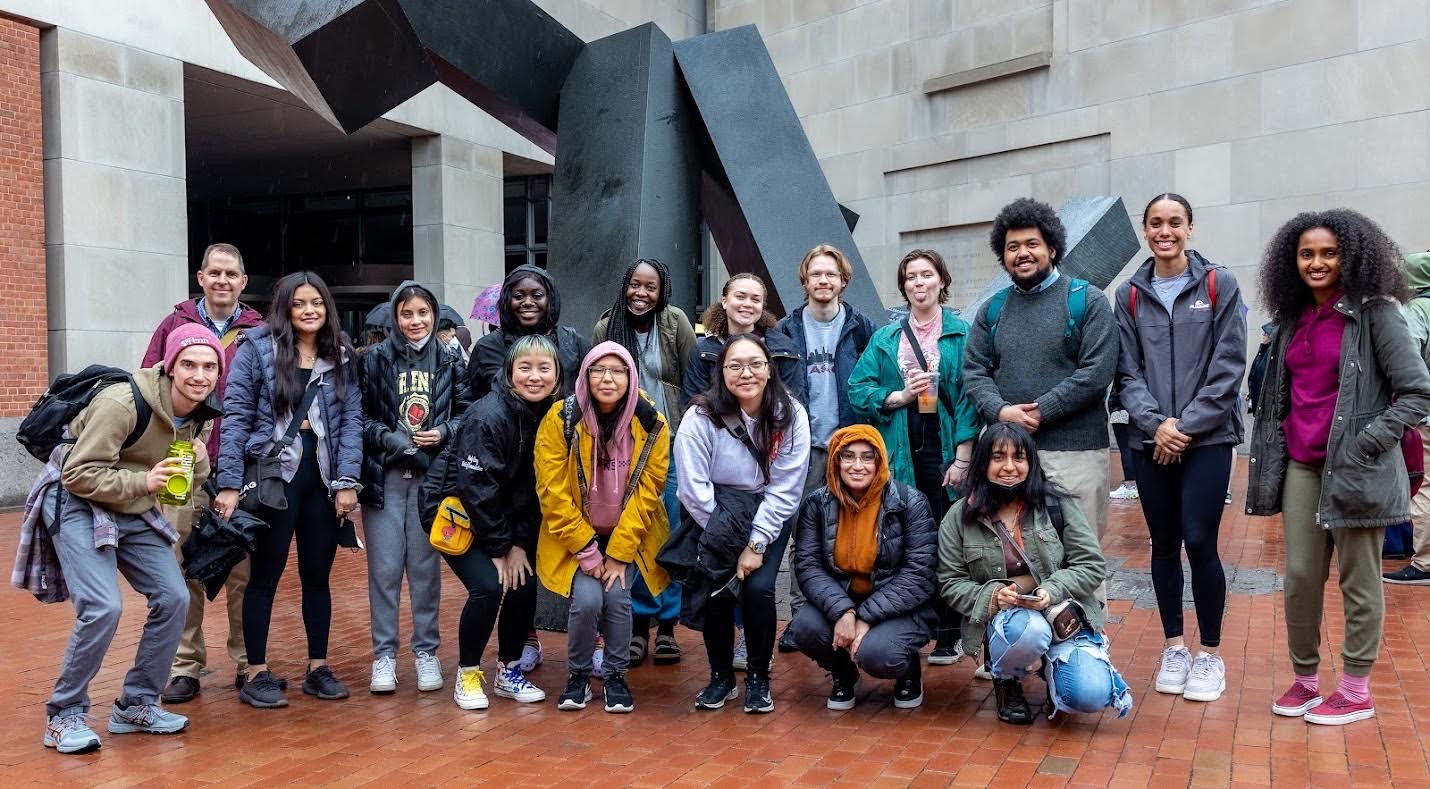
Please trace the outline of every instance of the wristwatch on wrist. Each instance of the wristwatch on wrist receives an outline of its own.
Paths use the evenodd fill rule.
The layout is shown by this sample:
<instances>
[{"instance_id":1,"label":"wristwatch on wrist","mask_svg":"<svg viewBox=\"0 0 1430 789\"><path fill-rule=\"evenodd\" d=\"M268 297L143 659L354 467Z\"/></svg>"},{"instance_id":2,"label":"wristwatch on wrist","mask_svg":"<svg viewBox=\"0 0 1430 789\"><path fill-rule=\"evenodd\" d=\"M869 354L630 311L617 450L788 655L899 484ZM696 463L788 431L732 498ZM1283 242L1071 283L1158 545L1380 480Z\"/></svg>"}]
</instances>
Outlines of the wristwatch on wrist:
<instances>
[{"instance_id":1,"label":"wristwatch on wrist","mask_svg":"<svg viewBox=\"0 0 1430 789\"><path fill-rule=\"evenodd\" d=\"M768 545L764 540L758 538L749 542L749 547L756 555L762 555L766 552Z\"/></svg>"}]
</instances>

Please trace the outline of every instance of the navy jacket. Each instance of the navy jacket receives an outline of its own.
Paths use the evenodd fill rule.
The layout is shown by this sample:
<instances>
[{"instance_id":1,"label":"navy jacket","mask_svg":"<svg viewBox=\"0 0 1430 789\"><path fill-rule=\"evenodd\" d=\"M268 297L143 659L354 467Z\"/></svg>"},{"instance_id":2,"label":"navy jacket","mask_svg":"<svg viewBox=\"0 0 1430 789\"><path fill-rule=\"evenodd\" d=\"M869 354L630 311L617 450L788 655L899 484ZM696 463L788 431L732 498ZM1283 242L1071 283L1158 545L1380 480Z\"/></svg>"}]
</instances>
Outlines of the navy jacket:
<instances>
[{"instance_id":1,"label":"navy jacket","mask_svg":"<svg viewBox=\"0 0 1430 789\"><path fill-rule=\"evenodd\" d=\"M847 303L842 303L846 315L835 352L835 365L836 381L845 382L850 380L855 365L867 346L877 327L870 319ZM774 331L788 338L802 359L807 359L808 351L803 321L804 305L779 321ZM840 428L860 422L849 403L846 387L840 385L838 411ZM807 393L807 365L806 378L803 385Z\"/></svg>"},{"instance_id":2,"label":"navy jacket","mask_svg":"<svg viewBox=\"0 0 1430 789\"><path fill-rule=\"evenodd\" d=\"M724 338L706 335L697 340L694 350L689 359L681 385L680 412L686 411L692 398L705 391L711 381L715 365L724 346ZM764 337L774 367L789 392L803 405L806 401L806 370L802 356L791 339L775 330L770 330Z\"/></svg>"}]
</instances>

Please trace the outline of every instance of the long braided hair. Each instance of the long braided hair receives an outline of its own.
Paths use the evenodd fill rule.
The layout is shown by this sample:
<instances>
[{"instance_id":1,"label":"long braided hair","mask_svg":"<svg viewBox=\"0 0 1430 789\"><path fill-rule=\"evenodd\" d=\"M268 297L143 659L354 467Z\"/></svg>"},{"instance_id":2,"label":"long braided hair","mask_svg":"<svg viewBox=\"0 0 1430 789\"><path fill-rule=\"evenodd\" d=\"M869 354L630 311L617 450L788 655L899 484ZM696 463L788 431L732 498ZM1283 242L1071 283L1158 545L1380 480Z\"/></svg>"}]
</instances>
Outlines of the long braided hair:
<instances>
[{"instance_id":1,"label":"long braided hair","mask_svg":"<svg viewBox=\"0 0 1430 789\"><path fill-rule=\"evenodd\" d=\"M622 345L630 354L636 366L637 371L641 373L642 356L638 341L637 325L649 319L651 332L656 331L656 320L669 304L671 296L671 285L667 266L655 258L640 258L629 264L620 282L620 290L616 302L611 309L606 339ZM646 316L635 316L630 313L625 293L636 270L642 263L654 269L659 279L660 285L656 304Z\"/></svg>"}]
</instances>

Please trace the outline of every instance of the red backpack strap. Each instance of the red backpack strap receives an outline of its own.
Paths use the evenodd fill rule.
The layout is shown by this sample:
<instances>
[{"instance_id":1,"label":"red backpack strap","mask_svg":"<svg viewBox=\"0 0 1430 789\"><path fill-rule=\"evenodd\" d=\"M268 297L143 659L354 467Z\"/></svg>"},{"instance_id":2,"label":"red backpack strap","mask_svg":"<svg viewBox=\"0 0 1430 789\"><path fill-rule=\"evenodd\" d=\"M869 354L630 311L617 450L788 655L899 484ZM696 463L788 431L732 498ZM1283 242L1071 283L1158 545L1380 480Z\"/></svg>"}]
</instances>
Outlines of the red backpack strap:
<instances>
[{"instance_id":1,"label":"red backpack strap","mask_svg":"<svg viewBox=\"0 0 1430 789\"><path fill-rule=\"evenodd\" d=\"M1217 301L1216 278L1216 270L1214 268L1208 271L1208 280L1209 296L1212 310L1215 311Z\"/></svg>"},{"instance_id":2,"label":"red backpack strap","mask_svg":"<svg viewBox=\"0 0 1430 789\"><path fill-rule=\"evenodd\" d=\"M1135 323L1136 314L1137 292L1137 288L1131 285L1129 293L1129 312Z\"/></svg>"}]
</instances>

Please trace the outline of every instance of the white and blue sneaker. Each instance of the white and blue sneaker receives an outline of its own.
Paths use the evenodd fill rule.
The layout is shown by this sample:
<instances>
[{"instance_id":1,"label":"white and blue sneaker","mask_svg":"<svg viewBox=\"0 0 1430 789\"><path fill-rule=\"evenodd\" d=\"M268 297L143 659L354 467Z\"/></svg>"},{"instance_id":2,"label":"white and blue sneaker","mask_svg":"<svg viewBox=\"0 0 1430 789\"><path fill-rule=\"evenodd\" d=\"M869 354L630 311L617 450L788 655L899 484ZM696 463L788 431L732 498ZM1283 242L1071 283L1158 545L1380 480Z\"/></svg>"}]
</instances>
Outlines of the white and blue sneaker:
<instances>
[{"instance_id":1,"label":"white and blue sneaker","mask_svg":"<svg viewBox=\"0 0 1430 789\"><path fill-rule=\"evenodd\" d=\"M110 733L118 734L142 732L153 734L171 734L180 732L188 726L188 719L184 716L163 710L158 704L140 704L124 708L117 700L113 705L107 728Z\"/></svg>"},{"instance_id":2,"label":"white and blue sneaker","mask_svg":"<svg viewBox=\"0 0 1430 789\"><path fill-rule=\"evenodd\" d=\"M48 717L43 741L44 747L55 748L59 753L70 754L79 754L91 752L101 747L100 737L88 726L87 713L79 712L70 714Z\"/></svg>"},{"instance_id":3,"label":"white and blue sneaker","mask_svg":"<svg viewBox=\"0 0 1430 789\"><path fill-rule=\"evenodd\" d=\"M544 691L529 681L520 670L518 663L504 664L498 661L497 668L497 676L494 686L494 692L498 696L526 703L544 702L546 695Z\"/></svg>"}]
</instances>

